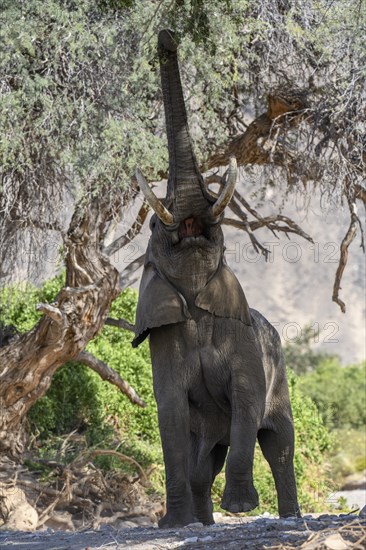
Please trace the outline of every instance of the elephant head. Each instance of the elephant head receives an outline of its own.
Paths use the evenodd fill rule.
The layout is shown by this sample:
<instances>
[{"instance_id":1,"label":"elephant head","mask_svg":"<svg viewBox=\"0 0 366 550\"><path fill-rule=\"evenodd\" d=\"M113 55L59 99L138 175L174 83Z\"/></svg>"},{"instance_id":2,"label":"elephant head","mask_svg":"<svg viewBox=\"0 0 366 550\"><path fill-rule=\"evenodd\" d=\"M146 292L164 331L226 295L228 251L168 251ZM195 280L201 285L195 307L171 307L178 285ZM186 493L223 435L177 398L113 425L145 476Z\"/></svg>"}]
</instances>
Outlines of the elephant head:
<instances>
[{"instance_id":1,"label":"elephant head","mask_svg":"<svg viewBox=\"0 0 366 550\"><path fill-rule=\"evenodd\" d=\"M152 217L150 227L152 232L147 250L143 277L141 282L139 303L137 313L137 336L132 345L136 345L145 338L151 328L174 322L179 322L189 318L189 302L193 300L198 305L197 296L206 287L208 282L220 271L223 264L224 241L221 226L224 209L231 199L235 186L237 174L236 159L231 159L224 186L218 196L213 196L206 187L194 153L190 136L179 71L176 40L173 32L164 30L159 33L158 48L168 141L169 159L169 171L166 198L162 201L157 198L140 171L136 170L136 177L140 187L155 213ZM205 302L201 295L198 302ZM154 305L150 304L154 296ZM160 315L157 309L162 310Z\"/></svg>"}]
</instances>

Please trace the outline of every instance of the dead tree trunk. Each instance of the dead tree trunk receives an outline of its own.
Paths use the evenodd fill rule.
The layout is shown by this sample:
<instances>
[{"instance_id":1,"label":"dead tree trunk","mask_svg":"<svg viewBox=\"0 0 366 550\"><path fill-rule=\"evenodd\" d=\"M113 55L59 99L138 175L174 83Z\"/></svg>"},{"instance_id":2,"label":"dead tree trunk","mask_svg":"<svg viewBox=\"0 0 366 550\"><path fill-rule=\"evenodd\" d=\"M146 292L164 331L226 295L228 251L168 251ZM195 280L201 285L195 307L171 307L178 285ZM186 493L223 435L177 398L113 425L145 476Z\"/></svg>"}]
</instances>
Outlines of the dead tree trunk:
<instances>
[{"instance_id":1,"label":"dead tree trunk","mask_svg":"<svg viewBox=\"0 0 366 550\"><path fill-rule=\"evenodd\" d=\"M119 273L101 252L105 224L111 216L111 209L100 193L98 198L77 207L64 240L66 251L66 284L52 304L38 304L38 308L44 315L33 329L27 333L12 338L8 344L0 348L0 452L16 456L22 452L24 442L23 421L28 410L48 389L55 371L67 361L77 357L87 344L98 332L104 323L112 302L120 293Z\"/></svg>"}]
</instances>

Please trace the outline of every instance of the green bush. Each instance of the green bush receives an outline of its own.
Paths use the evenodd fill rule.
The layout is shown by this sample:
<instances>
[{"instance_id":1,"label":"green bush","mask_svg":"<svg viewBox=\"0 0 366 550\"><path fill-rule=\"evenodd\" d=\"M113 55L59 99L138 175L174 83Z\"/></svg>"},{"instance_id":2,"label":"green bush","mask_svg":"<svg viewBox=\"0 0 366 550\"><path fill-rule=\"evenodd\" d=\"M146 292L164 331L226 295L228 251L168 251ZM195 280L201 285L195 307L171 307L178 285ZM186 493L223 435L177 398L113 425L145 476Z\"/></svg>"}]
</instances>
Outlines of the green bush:
<instances>
[{"instance_id":1,"label":"green bush","mask_svg":"<svg viewBox=\"0 0 366 550\"><path fill-rule=\"evenodd\" d=\"M337 359L331 357L323 359L314 371L307 374L300 379L299 385L303 393L309 396L316 404L325 423L331 428L347 428L360 429L364 427L366 422L366 362L362 364L356 365L342 366Z\"/></svg>"},{"instance_id":2,"label":"green bush","mask_svg":"<svg viewBox=\"0 0 366 550\"><path fill-rule=\"evenodd\" d=\"M332 473L337 484L341 486L344 478L349 475L357 472L361 472L366 469L366 443L365 428L357 429L337 428L334 432L334 446L331 458L332 469Z\"/></svg>"},{"instance_id":3,"label":"green bush","mask_svg":"<svg viewBox=\"0 0 366 550\"><path fill-rule=\"evenodd\" d=\"M59 446L60 437L74 430L83 435L88 445L117 449L134 458L145 468L155 467L152 479L154 488L162 492L164 484L163 461L159 438L156 406L153 394L150 360L147 342L135 349L131 347L132 333L105 325L97 338L88 344L87 349L114 369L134 387L147 404L145 410L133 405L114 386L101 380L99 376L87 367L76 362L67 363L57 371L47 394L33 406L28 415L32 431L38 433L42 453L51 453L55 450L50 442L55 437ZM289 370L288 377L294 417L296 442L295 467L299 492L299 498L303 511L315 511L324 509L324 500L328 491L325 456L331 446L331 440L315 405L309 397L305 397L301 390L301 380ZM48 282L40 289L29 289L25 295L21 292L5 291L1 297L7 301L6 322L16 325L19 330L28 330L40 316L34 310L35 303L41 301L52 302L62 283L62 276ZM259 511L276 511L276 497L273 480L268 466L258 447L255 454L254 476L261 503ZM137 300L137 292L127 289L113 304L110 316L117 318L122 317L133 323ZM224 484L224 473L220 473L214 485L213 497L216 508L218 508ZM105 468L119 467L130 468L113 457L99 457L99 465Z\"/></svg>"}]
</instances>

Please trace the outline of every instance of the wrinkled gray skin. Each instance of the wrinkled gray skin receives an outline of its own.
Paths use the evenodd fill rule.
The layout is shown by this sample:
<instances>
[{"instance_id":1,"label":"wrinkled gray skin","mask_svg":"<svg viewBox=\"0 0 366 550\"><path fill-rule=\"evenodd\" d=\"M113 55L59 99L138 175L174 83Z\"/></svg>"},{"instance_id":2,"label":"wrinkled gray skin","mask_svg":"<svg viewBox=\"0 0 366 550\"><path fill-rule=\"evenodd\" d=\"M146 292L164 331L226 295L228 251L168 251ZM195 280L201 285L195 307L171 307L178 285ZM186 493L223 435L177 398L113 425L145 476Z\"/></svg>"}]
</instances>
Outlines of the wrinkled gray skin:
<instances>
[{"instance_id":1,"label":"wrinkled gray skin","mask_svg":"<svg viewBox=\"0 0 366 550\"><path fill-rule=\"evenodd\" d=\"M175 39L170 31L160 31L159 47L170 160L167 198L165 204L174 217L174 225L165 225L155 214L150 222L151 232L140 290L137 312L135 347L149 334L154 386L166 472L167 513L159 522L159 527L178 527L197 521L207 524L213 523L211 489L213 481L222 468L229 448L226 465L226 484L221 506L231 512L246 512L258 506L258 496L253 484L252 471L255 442L257 437L262 450L271 467L277 489L279 514L284 517L299 516L293 465L294 439L292 415L280 341L277 332L259 312L249 309L243 292L237 280L225 263L223 234L220 223L223 215L213 218L211 208L216 199L208 194L204 187L191 146L178 68Z\"/></svg>"}]
</instances>

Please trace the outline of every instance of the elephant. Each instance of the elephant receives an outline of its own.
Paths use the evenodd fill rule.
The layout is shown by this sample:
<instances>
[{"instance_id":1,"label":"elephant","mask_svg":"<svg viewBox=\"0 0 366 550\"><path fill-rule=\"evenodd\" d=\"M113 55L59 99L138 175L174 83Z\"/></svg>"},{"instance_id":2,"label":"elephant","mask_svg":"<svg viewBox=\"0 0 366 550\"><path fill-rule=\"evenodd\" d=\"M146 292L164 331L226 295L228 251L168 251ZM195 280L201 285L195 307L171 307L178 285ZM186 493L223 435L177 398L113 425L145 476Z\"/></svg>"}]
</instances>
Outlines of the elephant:
<instances>
[{"instance_id":1,"label":"elephant","mask_svg":"<svg viewBox=\"0 0 366 550\"><path fill-rule=\"evenodd\" d=\"M258 495L253 483L253 464L255 444L257 439L274 476L280 517L300 517L293 463L294 449L294 429L285 368L279 335L272 325L257 311L249 308L245 295L237 279L225 261L222 222L225 208L233 195L237 176L236 160L231 158L221 193L214 195L207 187L199 170L190 136L178 64L177 41L172 31L161 30L157 39L168 141L169 165L166 199L159 200L140 171L136 168L136 177L140 187L154 212L150 224L151 234L147 248L137 304L134 348L149 336L154 388L166 475L166 514L159 522L159 527L168 528L183 526L199 521L206 525L214 523L211 490L214 479L226 463L225 471L226 481L221 507L231 513L247 512L258 506Z\"/></svg>"}]
</instances>

